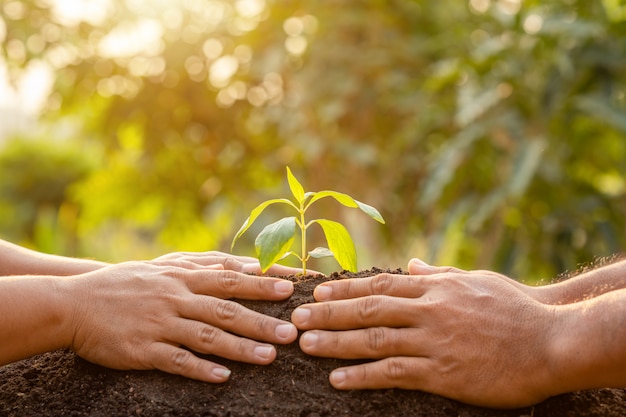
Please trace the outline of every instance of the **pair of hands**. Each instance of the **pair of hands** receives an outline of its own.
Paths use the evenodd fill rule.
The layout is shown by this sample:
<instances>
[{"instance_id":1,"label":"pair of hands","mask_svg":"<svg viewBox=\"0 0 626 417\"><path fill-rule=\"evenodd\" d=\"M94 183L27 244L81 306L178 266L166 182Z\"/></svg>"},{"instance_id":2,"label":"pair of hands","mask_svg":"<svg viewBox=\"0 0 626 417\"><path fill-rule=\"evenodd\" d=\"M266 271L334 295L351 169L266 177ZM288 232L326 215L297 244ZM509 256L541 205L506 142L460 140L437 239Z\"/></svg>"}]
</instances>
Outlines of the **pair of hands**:
<instances>
[{"instance_id":1,"label":"pair of hands","mask_svg":"<svg viewBox=\"0 0 626 417\"><path fill-rule=\"evenodd\" d=\"M248 310L227 298L278 300L290 297L294 285L286 280L242 274L260 270L255 259L210 252L172 254L146 262L133 262L110 266L73 278L81 295L74 294L72 348L85 359L116 369L157 369L208 382L224 382L231 372L225 367L197 357L179 346L186 346L196 351L254 364L269 364L277 354L271 343L286 344L297 339L297 328L305 331L298 342L305 353L321 357L378 359L373 362L334 370L330 376L331 385L339 389L403 388L423 390L477 405L507 407L534 404L552 393L548 383L550 342L556 319L551 306L541 302L537 289L525 286L504 276L486 271L465 271L448 267L435 268L414 259L409 265L409 275L382 274L375 277L328 282L317 287L314 294L317 303L301 306L293 311L292 324ZM294 269L277 266L269 272L275 274L292 274Z\"/></svg>"}]
</instances>

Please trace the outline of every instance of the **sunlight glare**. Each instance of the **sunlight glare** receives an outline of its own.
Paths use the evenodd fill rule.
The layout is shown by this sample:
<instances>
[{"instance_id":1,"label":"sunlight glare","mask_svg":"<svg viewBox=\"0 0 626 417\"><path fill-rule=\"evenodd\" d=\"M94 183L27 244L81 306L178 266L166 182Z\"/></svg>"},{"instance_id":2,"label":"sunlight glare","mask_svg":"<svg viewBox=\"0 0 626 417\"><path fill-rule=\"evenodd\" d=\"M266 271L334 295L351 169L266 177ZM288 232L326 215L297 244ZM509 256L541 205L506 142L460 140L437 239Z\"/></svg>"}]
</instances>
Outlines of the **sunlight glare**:
<instances>
[{"instance_id":1,"label":"sunlight glare","mask_svg":"<svg viewBox=\"0 0 626 417\"><path fill-rule=\"evenodd\" d=\"M289 36L285 41L285 48L291 55L298 56L302 55L306 50L308 46L308 42L306 38L302 36Z\"/></svg>"},{"instance_id":2,"label":"sunlight glare","mask_svg":"<svg viewBox=\"0 0 626 417\"><path fill-rule=\"evenodd\" d=\"M523 28L525 32L531 35L537 34L541 30L543 26L543 17L537 14L531 14L526 17L523 23Z\"/></svg>"},{"instance_id":3,"label":"sunlight glare","mask_svg":"<svg viewBox=\"0 0 626 417\"><path fill-rule=\"evenodd\" d=\"M215 61L212 64L209 71L209 80L211 84L216 87L225 87L229 82L232 76L236 73L239 68L239 62L236 57L230 55L226 55L219 58Z\"/></svg>"},{"instance_id":4,"label":"sunlight glare","mask_svg":"<svg viewBox=\"0 0 626 417\"><path fill-rule=\"evenodd\" d=\"M204 43L202 48L205 56L207 59L211 60L215 59L221 55L223 51L223 46L221 42L217 39L213 38L208 38Z\"/></svg>"},{"instance_id":5,"label":"sunlight glare","mask_svg":"<svg viewBox=\"0 0 626 417\"><path fill-rule=\"evenodd\" d=\"M51 0L52 12L56 19L61 23L67 26L74 26L84 21L93 25L98 25L103 22L111 11L113 6L111 0Z\"/></svg>"},{"instance_id":6,"label":"sunlight glare","mask_svg":"<svg viewBox=\"0 0 626 417\"><path fill-rule=\"evenodd\" d=\"M520 10L522 5L520 0L500 0L497 4L498 8L502 13L510 15L516 15Z\"/></svg>"},{"instance_id":7,"label":"sunlight glare","mask_svg":"<svg viewBox=\"0 0 626 417\"><path fill-rule=\"evenodd\" d=\"M476 13L481 14L486 13L490 6L490 0L469 0L469 3L470 9Z\"/></svg>"},{"instance_id":8,"label":"sunlight glare","mask_svg":"<svg viewBox=\"0 0 626 417\"><path fill-rule=\"evenodd\" d=\"M98 46L98 53L103 57L131 57L139 54L148 55L156 55L160 53L163 46L161 40L163 33L163 28L159 20L144 18L134 22L123 22L106 35L100 42Z\"/></svg>"},{"instance_id":9,"label":"sunlight glare","mask_svg":"<svg viewBox=\"0 0 626 417\"><path fill-rule=\"evenodd\" d=\"M261 14L265 9L266 5L264 0L237 0L235 4L235 8L237 12L241 17L248 18L253 18Z\"/></svg>"}]
</instances>

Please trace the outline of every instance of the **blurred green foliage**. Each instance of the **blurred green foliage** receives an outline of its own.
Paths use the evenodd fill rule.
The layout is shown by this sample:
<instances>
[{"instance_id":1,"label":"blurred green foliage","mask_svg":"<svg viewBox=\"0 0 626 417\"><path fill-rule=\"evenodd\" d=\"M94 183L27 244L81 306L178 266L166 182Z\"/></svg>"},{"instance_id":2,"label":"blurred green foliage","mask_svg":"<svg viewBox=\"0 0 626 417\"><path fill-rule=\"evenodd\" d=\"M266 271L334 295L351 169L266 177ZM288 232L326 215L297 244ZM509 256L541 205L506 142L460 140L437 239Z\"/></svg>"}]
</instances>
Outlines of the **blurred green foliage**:
<instances>
[{"instance_id":1,"label":"blurred green foliage","mask_svg":"<svg viewBox=\"0 0 626 417\"><path fill-rule=\"evenodd\" d=\"M336 189L379 208L387 221L384 227L321 205L321 216L339 218L353 232L362 266L403 267L410 256L466 268L489 268L528 280L551 277L582 262L624 250L626 239L626 8L620 0L487 0L391 1L137 0L91 2L105 8L78 18L61 13L47 2L9 0L0 5L2 53L14 81L34 62L47 62L57 80L40 120L50 137L62 136L74 150L43 142L40 136L4 146L0 154L1 236L43 249L113 260L155 256L165 250L228 250L230 240L250 209L261 201L283 194L282 172L288 164L311 190ZM60 234L62 243L55 247L50 237Z\"/></svg>"}]
</instances>

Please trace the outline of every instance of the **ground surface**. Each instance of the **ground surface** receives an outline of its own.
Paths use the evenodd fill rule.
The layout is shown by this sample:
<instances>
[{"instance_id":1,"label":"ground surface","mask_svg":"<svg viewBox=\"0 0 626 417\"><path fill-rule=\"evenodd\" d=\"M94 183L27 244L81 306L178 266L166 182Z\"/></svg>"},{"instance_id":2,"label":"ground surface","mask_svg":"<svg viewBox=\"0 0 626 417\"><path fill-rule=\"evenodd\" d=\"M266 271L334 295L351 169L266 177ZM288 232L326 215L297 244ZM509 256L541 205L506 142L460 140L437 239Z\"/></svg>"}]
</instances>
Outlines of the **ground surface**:
<instances>
[{"instance_id":1,"label":"ground surface","mask_svg":"<svg viewBox=\"0 0 626 417\"><path fill-rule=\"evenodd\" d=\"M575 393L555 397L533 407L513 410L493 410L473 407L425 393L396 390L341 392L333 389L328 382L327 375L332 369L350 362L327 359L317 359L304 355L295 344L278 347L278 359L273 364L263 367L235 363L215 358L233 371L230 381L221 385L211 385L157 372L125 372L109 370L89 363L66 351L49 353L0 368L0 416L28 417L33 416L152 416L156 417L193 416L318 417L351 416L366 417L373 416L484 417L598 416L609 417L626 415L626 390L606 389ZM295 296L284 302L246 302L250 308L287 320L293 308L303 303L312 302L312 288L323 280L316 278L297 283Z\"/></svg>"}]
</instances>

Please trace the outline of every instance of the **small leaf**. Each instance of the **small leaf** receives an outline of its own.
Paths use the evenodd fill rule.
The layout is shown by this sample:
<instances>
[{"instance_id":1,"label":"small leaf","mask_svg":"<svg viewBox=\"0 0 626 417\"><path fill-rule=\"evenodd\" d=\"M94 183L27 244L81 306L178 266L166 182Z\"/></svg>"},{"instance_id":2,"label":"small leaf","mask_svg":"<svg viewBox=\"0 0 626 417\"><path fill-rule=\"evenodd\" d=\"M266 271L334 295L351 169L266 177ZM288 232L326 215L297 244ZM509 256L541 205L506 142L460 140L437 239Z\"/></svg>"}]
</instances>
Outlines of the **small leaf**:
<instances>
[{"instance_id":1,"label":"small leaf","mask_svg":"<svg viewBox=\"0 0 626 417\"><path fill-rule=\"evenodd\" d=\"M243 224L239 230L236 234L231 244L231 251L232 251L236 242L248 229L254 222L263 211L267 207L272 204L279 203L287 204L293 207L297 210L297 208L290 200L286 199L273 199L264 202L259 205L253 209L250 215Z\"/></svg>"},{"instance_id":2,"label":"small leaf","mask_svg":"<svg viewBox=\"0 0 626 417\"><path fill-rule=\"evenodd\" d=\"M318 247L313 250L309 252L309 255L314 258L333 257L334 257L334 253L327 248L323 247Z\"/></svg>"},{"instance_id":3,"label":"small leaf","mask_svg":"<svg viewBox=\"0 0 626 417\"><path fill-rule=\"evenodd\" d=\"M302 204L305 198L304 190L302 186L292 173L289 167L286 167L289 186L293 195L298 203Z\"/></svg>"},{"instance_id":4,"label":"small leaf","mask_svg":"<svg viewBox=\"0 0 626 417\"><path fill-rule=\"evenodd\" d=\"M255 245L256 251L261 267L263 273L267 271L271 266L283 257L290 249L293 243L296 230L296 217L288 217L280 220L265 227L257 237L255 241Z\"/></svg>"},{"instance_id":5,"label":"small leaf","mask_svg":"<svg viewBox=\"0 0 626 417\"><path fill-rule=\"evenodd\" d=\"M345 206L353 208L359 207L353 198L346 194L333 191L326 190L322 191L316 193L311 199L308 205L312 204L316 201L326 197L332 197L340 203Z\"/></svg>"},{"instance_id":6,"label":"small leaf","mask_svg":"<svg viewBox=\"0 0 626 417\"><path fill-rule=\"evenodd\" d=\"M385 221L382 216L378 210L371 206L356 200L355 201L360 209L367 214L372 218L380 223L385 224Z\"/></svg>"},{"instance_id":7,"label":"small leaf","mask_svg":"<svg viewBox=\"0 0 626 417\"><path fill-rule=\"evenodd\" d=\"M371 206L361 202L354 199L350 196L346 194L333 191L326 190L315 193L308 204L309 206L319 199L327 197L332 197L344 206L354 208L358 208L375 220L383 224L386 224L382 216L377 209Z\"/></svg>"},{"instance_id":8,"label":"small leaf","mask_svg":"<svg viewBox=\"0 0 626 417\"><path fill-rule=\"evenodd\" d=\"M318 219L313 221L314 222L319 223L323 230L331 252L332 252L334 257L343 269L353 272L357 272L356 251L351 236L345 227L341 223L323 219Z\"/></svg>"}]
</instances>

